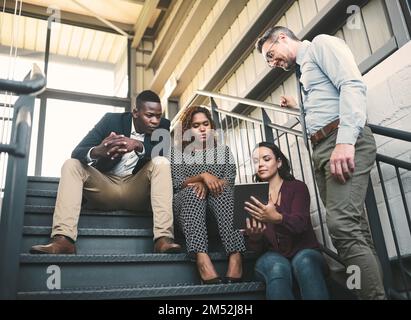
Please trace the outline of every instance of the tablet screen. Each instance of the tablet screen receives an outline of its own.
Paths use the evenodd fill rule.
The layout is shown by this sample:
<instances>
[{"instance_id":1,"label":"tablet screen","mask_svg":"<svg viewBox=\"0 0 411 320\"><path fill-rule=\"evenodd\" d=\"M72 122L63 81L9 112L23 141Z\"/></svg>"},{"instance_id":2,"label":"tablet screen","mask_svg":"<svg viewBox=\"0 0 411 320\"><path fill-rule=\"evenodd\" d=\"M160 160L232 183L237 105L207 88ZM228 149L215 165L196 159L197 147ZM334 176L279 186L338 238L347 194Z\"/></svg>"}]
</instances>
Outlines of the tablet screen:
<instances>
[{"instance_id":1,"label":"tablet screen","mask_svg":"<svg viewBox=\"0 0 411 320\"><path fill-rule=\"evenodd\" d=\"M244 202L249 201L251 196L253 196L266 205L268 203L269 191L269 182L259 182L261 183L239 184L235 185L234 190L234 229L246 229L246 218L250 217L248 212L244 209L245 205Z\"/></svg>"}]
</instances>

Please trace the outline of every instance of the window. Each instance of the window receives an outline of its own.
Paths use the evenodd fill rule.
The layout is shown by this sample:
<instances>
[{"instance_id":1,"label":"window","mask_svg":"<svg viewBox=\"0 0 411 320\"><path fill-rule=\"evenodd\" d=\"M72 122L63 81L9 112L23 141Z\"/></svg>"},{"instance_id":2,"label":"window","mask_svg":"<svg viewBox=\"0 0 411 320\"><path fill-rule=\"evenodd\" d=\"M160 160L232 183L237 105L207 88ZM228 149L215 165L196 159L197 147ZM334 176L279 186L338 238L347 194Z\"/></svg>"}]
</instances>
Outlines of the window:
<instances>
[{"instance_id":1,"label":"window","mask_svg":"<svg viewBox=\"0 0 411 320\"><path fill-rule=\"evenodd\" d=\"M65 160L70 158L72 151L82 139L107 112L124 112L124 108L69 101L53 99L47 99L47 108L45 130L42 169L42 175L59 177L60 173L61 167Z\"/></svg>"},{"instance_id":2,"label":"window","mask_svg":"<svg viewBox=\"0 0 411 320\"><path fill-rule=\"evenodd\" d=\"M128 84L127 71L127 40L124 36L95 30L57 23L53 23L51 32L50 53L48 72L48 88L57 89L110 96L127 97Z\"/></svg>"}]
</instances>

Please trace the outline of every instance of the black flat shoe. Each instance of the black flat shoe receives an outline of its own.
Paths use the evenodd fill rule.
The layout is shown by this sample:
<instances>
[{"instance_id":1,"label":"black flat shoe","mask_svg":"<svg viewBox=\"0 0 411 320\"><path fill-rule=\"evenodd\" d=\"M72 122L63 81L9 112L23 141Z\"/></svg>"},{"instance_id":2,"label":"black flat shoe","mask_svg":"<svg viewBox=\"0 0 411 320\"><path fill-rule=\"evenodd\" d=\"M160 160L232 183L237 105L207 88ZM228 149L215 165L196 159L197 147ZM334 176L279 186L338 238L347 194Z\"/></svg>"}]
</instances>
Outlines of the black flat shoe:
<instances>
[{"instance_id":1,"label":"black flat shoe","mask_svg":"<svg viewBox=\"0 0 411 320\"><path fill-rule=\"evenodd\" d=\"M224 277L224 283L228 284L235 283L239 283L243 281L242 278L243 277L238 278L230 277Z\"/></svg>"},{"instance_id":2,"label":"black flat shoe","mask_svg":"<svg viewBox=\"0 0 411 320\"><path fill-rule=\"evenodd\" d=\"M223 283L223 279L222 281L221 277L216 277L211 279L205 280L201 279L201 284L204 285L208 285L221 284Z\"/></svg>"}]
</instances>

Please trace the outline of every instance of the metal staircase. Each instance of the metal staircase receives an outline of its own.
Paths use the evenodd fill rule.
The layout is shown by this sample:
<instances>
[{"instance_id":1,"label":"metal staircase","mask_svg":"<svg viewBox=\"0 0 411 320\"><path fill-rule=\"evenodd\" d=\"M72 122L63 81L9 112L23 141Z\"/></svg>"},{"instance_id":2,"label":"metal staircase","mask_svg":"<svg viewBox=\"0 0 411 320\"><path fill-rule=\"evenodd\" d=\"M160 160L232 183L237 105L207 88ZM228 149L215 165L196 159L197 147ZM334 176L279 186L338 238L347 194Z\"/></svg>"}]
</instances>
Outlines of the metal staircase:
<instances>
[{"instance_id":1,"label":"metal staircase","mask_svg":"<svg viewBox=\"0 0 411 320\"><path fill-rule=\"evenodd\" d=\"M77 255L32 255L28 253L31 245L49 242L58 178L29 177L25 208L23 233L20 254L20 266L17 299L182 299L259 300L265 298L265 288L263 283L255 280L253 268L257 257L251 251L244 256L244 282L239 284L201 285L195 264L186 254L154 254L152 238L152 217L150 212L102 211L83 209L79 221L79 236L76 243ZM221 246L215 225L209 219L209 240L211 256L218 272L223 275L227 266L227 259ZM328 278L329 289L334 299L352 299L355 298L336 281L337 276L334 274ZM47 285L51 273L47 273L49 266L57 266L60 271L61 289L50 290ZM177 242L184 244L182 237L177 233Z\"/></svg>"},{"instance_id":2,"label":"metal staircase","mask_svg":"<svg viewBox=\"0 0 411 320\"><path fill-rule=\"evenodd\" d=\"M58 180L53 178L29 177L25 209L23 235L21 246L19 279L17 299L127 299L154 298L171 299L261 299L265 296L263 283L253 281L253 265L255 261L253 254L247 254L244 261L246 282L238 284L220 285L200 285L200 279L197 273L195 263L185 254L153 254L152 216L150 212L134 212L120 211L108 212L83 209L79 221L79 236L76 245L78 255L32 255L27 253L32 245L49 241ZM211 255L218 272L224 275L227 264L227 259L218 244L218 236L211 231L210 238L210 251L214 251ZM47 286L48 273L47 268L51 265L58 266L61 272L61 290L49 290ZM180 237L178 242L183 243Z\"/></svg>"}]
</instances>

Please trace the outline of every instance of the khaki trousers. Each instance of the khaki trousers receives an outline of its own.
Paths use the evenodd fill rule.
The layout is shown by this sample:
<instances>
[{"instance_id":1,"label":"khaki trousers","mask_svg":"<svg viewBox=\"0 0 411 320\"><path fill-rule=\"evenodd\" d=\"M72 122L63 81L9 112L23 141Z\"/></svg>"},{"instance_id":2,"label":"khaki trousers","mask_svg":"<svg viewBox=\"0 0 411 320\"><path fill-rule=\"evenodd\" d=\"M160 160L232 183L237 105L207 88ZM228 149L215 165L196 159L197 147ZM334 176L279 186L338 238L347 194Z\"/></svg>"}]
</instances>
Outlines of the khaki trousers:
<instances>
[{"instance_id":1,"label":"khaki trousers","mask_svg":"<svg viewBox=\"0 0 411 320\"><path fill-rule=\"evenodd\" d=\"M66 160L62 167L61 174L53 220L52 237L57 234L65 235L75 240L77 239L77 229L83 195L87 200L87 207L92 209L115 210L150 210L150 203L153 213L153 226L154 240L164 236L174 239L172 204L172 185L170 163L165 157L155 157L134 175L122 177L107 175L90 166L84 165L75 159Z\"/></svg>"},{"instance_id":2,"label":"khaki trousers","mask_svg":"<svg viewBox=\"0 0 411 320\"><path fill-rule=\"evenodd\" d=\"M364 209L365 198L371 170L373 167L376 156L376 144L372 133L369 127L365 126L362 136L358 138L355 148L355 171L345 184L340 183L331 175L329 161L336 144L337 131L333 133L323 141L313 148L313 160L315 169L316 179L322 200L325 205L327 226L333 243L342 259L348 266L353 265L358 266L361 272L361 289L357 292L360 299L385 299L385 295L379 261L375 251Z\"/></svg>"}]
</instances>

